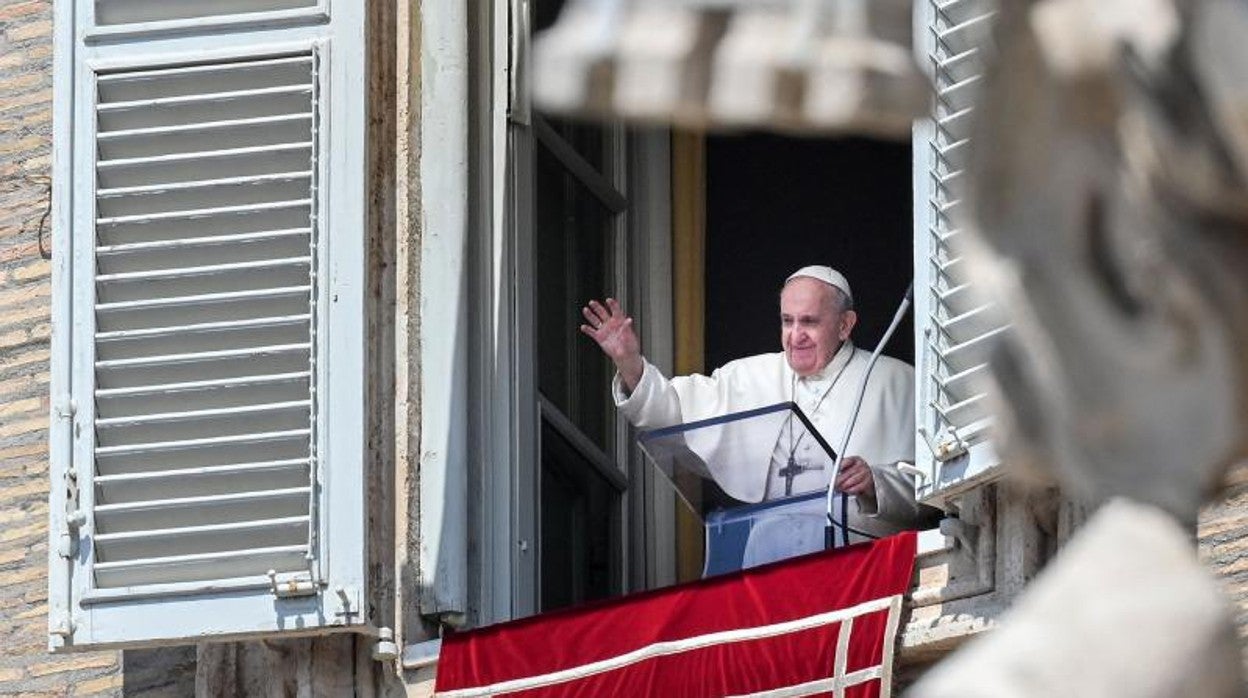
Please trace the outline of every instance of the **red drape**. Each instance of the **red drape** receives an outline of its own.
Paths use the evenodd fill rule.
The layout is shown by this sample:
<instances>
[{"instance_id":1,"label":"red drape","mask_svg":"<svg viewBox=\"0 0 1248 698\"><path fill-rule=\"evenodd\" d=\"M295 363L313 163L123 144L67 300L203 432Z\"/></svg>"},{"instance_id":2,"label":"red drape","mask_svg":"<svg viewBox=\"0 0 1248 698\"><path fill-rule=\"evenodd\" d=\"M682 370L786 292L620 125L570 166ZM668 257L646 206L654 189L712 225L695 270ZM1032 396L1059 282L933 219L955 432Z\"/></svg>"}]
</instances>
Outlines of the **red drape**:
<instances>
[{"instance_id":1,"label":"red drape","mask_svg":"<svg viewBox=\"0 0 1248 698\"><path fill-rule=\"evenodd\" d=\"M878 541L800 557L728 575L568 609L470 631L450 634L443 641L436 682L438 693L490 688L490 695L537 696L723 696L766 691L832 677L835 652L842 623L828 621L833 612L905 593L910 582L916 547L915 533L907 533ZM887 609L855 617L849 642L847 673L881 663ZM850 689L847 696L877 696L881 682L874 680ZM498 685L519 680L540 681L540 685Z\"/></svg>"}]
</instances>

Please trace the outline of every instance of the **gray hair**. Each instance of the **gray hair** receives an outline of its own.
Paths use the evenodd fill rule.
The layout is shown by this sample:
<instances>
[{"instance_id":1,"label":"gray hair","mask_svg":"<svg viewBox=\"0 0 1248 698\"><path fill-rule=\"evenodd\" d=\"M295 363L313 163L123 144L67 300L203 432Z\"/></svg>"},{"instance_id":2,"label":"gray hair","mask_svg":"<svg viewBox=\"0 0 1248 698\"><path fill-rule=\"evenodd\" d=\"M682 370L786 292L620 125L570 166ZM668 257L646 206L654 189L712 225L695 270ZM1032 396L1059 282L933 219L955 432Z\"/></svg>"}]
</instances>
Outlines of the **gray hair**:
<instances>
[{"instance_id":1,"label":"gray hair","mask_svg":"<svg viewBox=\"0 0 1248 698\"><path fill-rule=\"evenodd\" d=\"M830 286L833 292L834 302L839 308L840 312L846 312L854 310L854 303L851 297L838 287Z\"/></svg>"}]
</instances>

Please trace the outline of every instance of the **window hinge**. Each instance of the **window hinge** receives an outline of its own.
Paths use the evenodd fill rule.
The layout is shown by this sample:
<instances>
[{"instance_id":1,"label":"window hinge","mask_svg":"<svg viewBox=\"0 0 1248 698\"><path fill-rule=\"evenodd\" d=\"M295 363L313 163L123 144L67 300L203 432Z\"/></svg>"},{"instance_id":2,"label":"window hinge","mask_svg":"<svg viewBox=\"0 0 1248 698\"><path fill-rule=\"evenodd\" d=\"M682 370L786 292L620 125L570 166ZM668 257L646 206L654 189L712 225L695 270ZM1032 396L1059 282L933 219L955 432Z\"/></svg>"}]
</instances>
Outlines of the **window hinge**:
<instances>
[{"instance_id":1,"label":"window hinge","mask_svg":"<svg viewBox=\"0 0 1248 698\"><path fill-rule=\"evenodd\" d=\"M77 544L76 537L72 536L69 532L62 532L58 540L57 552L60 557L68 559L72 559L76 553Z\"/></svg>"},{"instance_id":2,"label":"window hinge","mask_svg":"<svg viewBox=\"0 0 1248 698\"><path fill-rule=\"evenodd\" d=\"M60 557L70 559L76 556L78 549L78 544L81 534L81 529L87 521L87 516L85 512L79 509L68 513L66 520L66 529L62 531L58 539L57 552Z\"/></svg>"},{"instance_id":3,"label":"window hinge","mask_svg":"<svg viewBox=\"0 0 1248 698\"><path fill-rule=\"evenodd\" d=\"M61 419L72 420L76 413L77 409L76 401L69 398L63 398L55 403L53 411L56 417Z\"/></svg>"},{"instance_id":4,"label":"window hinge","mask_svg":"<svg viewBox=\"0 0 1248 698\"><path fill-rule=\"evenodd\" d=\"M50 634L64 638L70 638L74 633L74 628L72 622L66 617L61 617L50 629Z\"/></svg>"},{"instance_id":5,"label":"window hinge","mask_svg":"<svg viewBox=\"0 0 1248 698\"><path fill-rule=\"evenodd\" d=\"M314 595L318 593L318 586L309 578L302 578L294 577L278 581L276 570L270 570L266 573L270 581L271 592L278 598L288 598Z\"/></svg>"},{"instance_id":6,"label":"window hinge","mask_svg":"<svg viewBox=\"0 0 1248 698\"><path fill-rule=\"evenodd\" d=\"M72 512L67 516L66 523L70 530L70 532L76 534L79 529L86 523L87 519L86 513L79 509Z\"/></svg>"}]
</instances>

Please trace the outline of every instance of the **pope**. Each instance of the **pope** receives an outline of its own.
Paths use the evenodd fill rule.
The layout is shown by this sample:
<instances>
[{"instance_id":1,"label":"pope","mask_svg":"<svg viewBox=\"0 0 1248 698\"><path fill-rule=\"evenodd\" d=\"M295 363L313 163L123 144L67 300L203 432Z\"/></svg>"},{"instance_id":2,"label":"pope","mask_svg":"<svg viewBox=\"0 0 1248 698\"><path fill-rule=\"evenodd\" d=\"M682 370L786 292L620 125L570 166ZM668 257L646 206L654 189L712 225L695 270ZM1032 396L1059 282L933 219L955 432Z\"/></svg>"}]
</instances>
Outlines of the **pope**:
<instances>
[{"instance_id":1,"label":"pope","mask_svg":"<svg viewBox=\"0 0 1248 698\"><path fill-rule=\"evenodd\" d=\"M658 428L790 401L798 405L834 449L838 446L852 415L855 397L869 362L870 352L857 349L849 338L857 321L849 282L831 267L815 265L801 268L786 279L780 294L780 351L733 360L706 376L698 374L668 378L644 358L633 324L615 299L593 300L581 310L587 323L580 327L614 363L617 370L612 386L616 406L631 423L641 428ZM898 462L914 462L914 376L912 366L882 355L870 373L858 419L849 438L835 489L852 497L847 518L854 542L931 524L935 511L915 501L913 480L897 468ZM811 439L787 439L784 430L772 440L745 446L762 450L755 457L731 458L731 463L760 463L757 468L717 468L713 454L701 452L717 484L732 497L751 504L828 488L832 468L800 470L796 476L785 468L797 452L818 448ZM823 548L822 501L817 509L756 522L744 555L746 567Z\"/></svg>"}]
</instances>

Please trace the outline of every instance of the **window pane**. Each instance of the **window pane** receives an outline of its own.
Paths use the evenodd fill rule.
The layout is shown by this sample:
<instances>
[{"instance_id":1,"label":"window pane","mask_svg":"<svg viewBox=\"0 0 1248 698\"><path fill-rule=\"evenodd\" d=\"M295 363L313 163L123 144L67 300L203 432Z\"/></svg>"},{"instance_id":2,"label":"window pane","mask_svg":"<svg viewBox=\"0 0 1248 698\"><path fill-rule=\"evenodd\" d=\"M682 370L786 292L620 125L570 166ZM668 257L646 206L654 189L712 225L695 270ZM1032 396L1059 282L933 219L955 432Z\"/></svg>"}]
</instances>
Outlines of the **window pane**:
<instances>
[{"instance_id":1,"label":"window pane","mask_svg":"<svg viewBox=\"0 0 1248 698\"><path fill-rule=\"evenodd\" d=\"M612 214L544 148L536 148L536 249L539 389L581 430L607 453L612 453L613 409L609 397L609 382L614 370L594 342L578 331L584 320L579 310L589 300L613 295Z\"/></svg>"},{"instance_id":2,"label":"window pane","mask_svg":"<svg viewBox=\"0 0 1248 698\"><path fill-rule=\"evenodd\" d=\"M619 500L614 490L572 446L544 420L542 427L541 496L541 606L543 611L605 597L619 592L614 561L620 548L619 523Z\"/></svg>"},{"instance_id":3,"label":"window pane","mask_svg":"<svg viewBox=\"0 0 1248 698\"><path fill-rule=\"evenodd\" d=\"M610 180L611 176L608 170L608 135L607 130L599 126L561 119L550 116L544 116L546 121L556 133L596 170Z\"/></svg>"}]
</instances>

